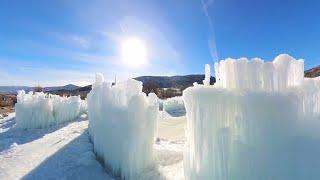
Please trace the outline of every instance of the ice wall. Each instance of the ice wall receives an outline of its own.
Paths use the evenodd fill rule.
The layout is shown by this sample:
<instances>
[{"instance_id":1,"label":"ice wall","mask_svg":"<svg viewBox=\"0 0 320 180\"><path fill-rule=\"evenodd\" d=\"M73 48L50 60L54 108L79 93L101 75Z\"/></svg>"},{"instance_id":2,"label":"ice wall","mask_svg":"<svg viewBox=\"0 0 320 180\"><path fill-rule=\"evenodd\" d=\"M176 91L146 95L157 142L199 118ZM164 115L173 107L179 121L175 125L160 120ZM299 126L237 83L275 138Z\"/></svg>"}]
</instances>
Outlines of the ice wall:
<instances>
[{"instance_id":1,"label":"ice wall","mask_svg":"<svg viewBox=\"0 0 320 180\"><path fill-rule=\"evenodd\" d=\"M185 175L186 179L238 179L316 179L320 177L320 172L313 167L320 165L320 159L318 155L320 151L320 111L319 107L320 97L320 79L305 79L303 75L304 69L302 60L297 60L287 55L280 55L271 62L265 62L260 59L249 60L245 58L237 59L227 59L215 64L216 84L212 86L197 85L186 89L183 93L187 115L187 122L186 135L187 141L184 156Z\"/></svg>"},{"instance_id":2,"label":"ice wall","mask_svg":"<svg viewBox=\"0 0 320 180\"><path fill-rule=\"evenodd\" d=\"M167 112L172 116L180 116L185 114L185 110L183 98L180 96L176 96L178 97L167 98L169 99L163 100L163 110Z\"/></svg>"},{"instance_id":3,"label":"ice wall","mask_svg":"<svg viewBox=\"0 0 320 180\"><path fill-rule=\"evenodd\" d=\"M151 93L147 96L142 91L142 83L138 81L131 79L124 82L120 82L113 86L110 83L104 82L102 74L97 74L95 82L91 91L88 96L89 131L94 145L94 149L99 158L103 160L107 169L111 171L114 175L124 179L138 179L143 170L149 166L153 161L153 148L157 117L159 106L157 102L157 98L155 94Z\"/></svg>"},{"instance_id":4,"label":"ice wall","mask_svg":"<svg viewBox=\"0 0 320 180\"><path fill-rule=\"evenodd\" d=\"M225 60L220 61L219 63L215 63L215 67L216 85L218 87L229 89L254 90L273 91L282 91L286 89L291 86L296 86L302 83L304 76L304 64L303 60L297 60L290 56L285 54L281 54L274 59L273 62L265 62L261 59L255 58L250 61L246 58L241 58L236 60L229 58Z\"/></svg>"},{"instance_id":5,"label":"ice wall","mask_svg":"<svg viewBox=\"0 0 320 180\"><path fill-rule=\"evenodd\" d=\"M296 93L299 98L300 106L299 111L300 109L300 115L304 116L305 119L310 121L311 120L315 120L319 121L320 119L320 77L316 77L318 78L304 78L301 84L290 89L292 91Z\"/></svg>"},{"instance_id":6,"label":"ice wall","mask_svg":"<svg viewBox=\"0 0 320 180\"><path fill-rule=\"evenodd\" d=\"M80 96L62 97L55 95L47 94L40 92L35 92L37 93L30 92L27 94L23 91L19 91L17 97L17 102L15 106L16 118L17 126L21 128L41 128L73 120L86 111L86 102L80 99Z\"/></svg>"}]
</instances>

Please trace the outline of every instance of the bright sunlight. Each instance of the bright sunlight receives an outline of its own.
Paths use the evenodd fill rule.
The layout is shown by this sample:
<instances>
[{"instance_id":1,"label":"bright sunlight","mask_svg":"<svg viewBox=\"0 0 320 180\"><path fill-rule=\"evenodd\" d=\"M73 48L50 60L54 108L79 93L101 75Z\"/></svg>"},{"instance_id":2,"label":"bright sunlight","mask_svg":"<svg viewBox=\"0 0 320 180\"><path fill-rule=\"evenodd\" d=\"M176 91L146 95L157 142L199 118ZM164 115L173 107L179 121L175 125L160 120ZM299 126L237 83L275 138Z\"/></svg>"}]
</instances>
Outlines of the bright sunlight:
<instances>
[{"instance_id":1,"label":"bright sunlight","mask_svg":"<svg viewBox=\"0 0 320 180\"><path fill-rule=\"evenodd\" d=\"M126 39L121 45L121 52L123 63L130 67L139 67L147 63L147 49L144 41L140 39L135 37L133 37Z\"/></svg>"}]
</instances>

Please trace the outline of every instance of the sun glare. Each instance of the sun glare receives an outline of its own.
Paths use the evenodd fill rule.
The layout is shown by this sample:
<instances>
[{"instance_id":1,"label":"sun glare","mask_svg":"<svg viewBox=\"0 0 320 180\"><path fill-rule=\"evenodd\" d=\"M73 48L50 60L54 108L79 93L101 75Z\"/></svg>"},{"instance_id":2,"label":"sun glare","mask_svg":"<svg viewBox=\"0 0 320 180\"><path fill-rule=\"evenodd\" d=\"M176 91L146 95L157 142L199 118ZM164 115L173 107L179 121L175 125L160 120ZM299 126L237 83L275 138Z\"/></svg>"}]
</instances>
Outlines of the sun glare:
<instances>
[{"instance_id":1,"label":"sun glare","mask_svg":"<svg viewBox=\"0 0 320 180\"><path fill-rule=\"evenodd\" d=\"M139 39L140 38L131 37L122 42L121 49L122 60L127 66L134 67L139 67L147 63L147 49L145 44L143 40Z\"/></svg>"}]
</instances>

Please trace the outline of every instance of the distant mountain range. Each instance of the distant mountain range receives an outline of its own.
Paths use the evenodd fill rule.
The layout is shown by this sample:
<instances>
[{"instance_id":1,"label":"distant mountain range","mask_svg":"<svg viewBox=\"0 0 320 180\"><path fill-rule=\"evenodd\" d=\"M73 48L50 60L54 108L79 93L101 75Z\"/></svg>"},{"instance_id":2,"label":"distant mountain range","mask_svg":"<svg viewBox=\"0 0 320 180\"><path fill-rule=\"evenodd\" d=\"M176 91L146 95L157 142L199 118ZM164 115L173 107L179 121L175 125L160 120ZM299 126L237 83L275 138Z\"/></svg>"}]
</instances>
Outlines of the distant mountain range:
<instances>
[{"instance_id":1,"label":"distant mountain range","mask_svg":"<svg viewBox=\"0 0 320 180\"><path fill-rule=\"evenodd\" d=\"M134 78L136 80L143 82L144 85L151 85L160 88L175 88L182 89L182 90L193 85L194 82L197 82L198 84L202 84L204 79L204 75L198 74L200 75L196 75L168 76L142 76ZM211 84L214 84L215 82L215 78L213 77L211 77Z\"/></svg>"},{"instance_id":2,"label":"distant mountain range","mask_svg":"<svg viewBox=\"0 0 320 180\"><path fill-rule=\"evenodd\" d=\"M67 84L69 85L61 86L49 87L45 87L44 90L45 92L49 92L50 90L50 92L55 91L67 90L72 91L80 88L81 87L71 84Z\"/></svg>"},{"instance_id":3,"label":"distant mountain range","mask_svg":"<svg viewBox=\"0 0 320 180\"><path fill-rule=\"evenodd\" d=\"M17 93L18 90L23 90L27 92L32 91L36 88L35 87L23 86L0 86L0 93ZM63 86L45 87L42 89L46 92L64 91L72 91L80 88L81 87L71 84L70 84Z\"/></svg>"},{"instance_id":4,"label":"distant mountain range","mask_svg":"<svg viewBox=\"0 0 320 180\"><path fill-rule=\"evenodd\" d=\"M315 67L311 69L305 71L305 77L313 78L316 77L320 76L320 66L316 66L318 67Z\"/></svg>"},{"instance_id":5,"label":"distant mountain range","mask_svg":"<svg viewBox=\"0 0 320 180\"><path fill-rule=\"evenodd\" d=\"M155 89L162 88L174 88L178 89L183 90L188 87L192 86L194 82L196 82L200 84L202 84L204 79L204 75L183 75L181 76L142 76L134 78L133 79L143 82L143 91L147 93L149 91L152 89L154 93ZM84 99L86 96L91 90L92 86L88 85L71 91L59 91L55 92L55 94L66 95L79 95ZM211 76L211 84L215 84L215 78Z\"/></svg>"},{"instance_id":6,"label":"distant mountain range","mask_svg":"<svg viewBox=\"0 0 320 180\"><path fill-rule=\"evenodd\" d=\"M143 82L144 86L151 86L154 88L177 88L182 90L186 88L191 86L195 82L202 84L202 80L204 79L204 74L198 74L196 75L192 75L170 76L142 76L134 78L139 81ZM71 84L63 86L48 87L44 87L44 92L60 93L71 92L74 94L80 93L84 94L88 93L91 89L91 85L81 87ZM19 90L25 90L26 92L33 91L35 87L21 86L0 86L0 93L15 93ZM316 67L305 71L305 77L316 77L320 76L320 66ZM215 78L211 76L211 84L215 83Z\"/></svg>"},{"instance_id":7,"label":"distant mountain range","mask_svg":"<svg viewBox=\"0 0 320 180\"><path fill-rule=\"evenodd\" d=\"M193 85L194 81L200 84L202 84L204 79L204 75L182 75L180 76L142 76L134 78L133 79L143 82L144 87L145 86L152 86L158 88L173 88L184 89ZM89 86L85 86L78 89L75 90L77 91L90 91L91 89L91 85L87 85ZM215 78L211 76L211 84L215 83Z\"/></svg>"}]
</instances>

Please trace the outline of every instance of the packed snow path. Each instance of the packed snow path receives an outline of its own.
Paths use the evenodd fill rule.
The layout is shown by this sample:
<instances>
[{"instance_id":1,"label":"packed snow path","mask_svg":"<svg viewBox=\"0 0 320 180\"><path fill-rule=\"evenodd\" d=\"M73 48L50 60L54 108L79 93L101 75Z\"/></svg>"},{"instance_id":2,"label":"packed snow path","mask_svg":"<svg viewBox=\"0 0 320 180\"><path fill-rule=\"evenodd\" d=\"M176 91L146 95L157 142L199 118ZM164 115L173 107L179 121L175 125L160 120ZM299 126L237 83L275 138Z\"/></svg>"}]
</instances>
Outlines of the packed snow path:
<instances>
[{"instance_id":1,"label":"packed snow path","mask_svg":"<svg viewBox=\"0 0 320 180\"><path fill-rule=\"evenodd\" d=\"M89 138L87 130L88 122L80 119L76 122L68 123L43 129L20 130L14 127L15 123L14 114L12 114L7 118L0 120L0 179L111 179L103 169L99 162L95 160L95 156L93 153L93 148Z\"/></svg>"},{"instance_id":2,"label":"packed snow path","mask_svg":"<svg viewBox=\"0 0 320 180\"><path fill-rule=\"evenodd\" d=\"M183 154L185 139L185 135L184 128L186 121L185 116L179 117L171 117L167 112L160 111L158 116L159 120L158 119L157 141L154 146L155 157L156 159L156 163L153 169L144 173L142 179L158 179L179 180L184 180L183 161Z\"/></svg>"},{"instance_id":3,"label":"packed snow path","mask_svg":"<svg viewBox=\"0 0 320 180\"><path fill-rule=\"evenodd\" d=\"M0 119L0 179L95 179L113 179L106 172L96 158L93 152L92 144L89 139L88 130L88 122L86 117L70 123L66 123L48 128L38 129L23 130L15 128L15 123L14 114L10 114L8 118ZM141 175L141 179L170 179L175 180L184 179L183 172L183 159L184 133L185 117L177 117L173 118L164 112L160 112L158 126L158 139L154 145L156 163Z\"/></svg>"}]
</instances>

